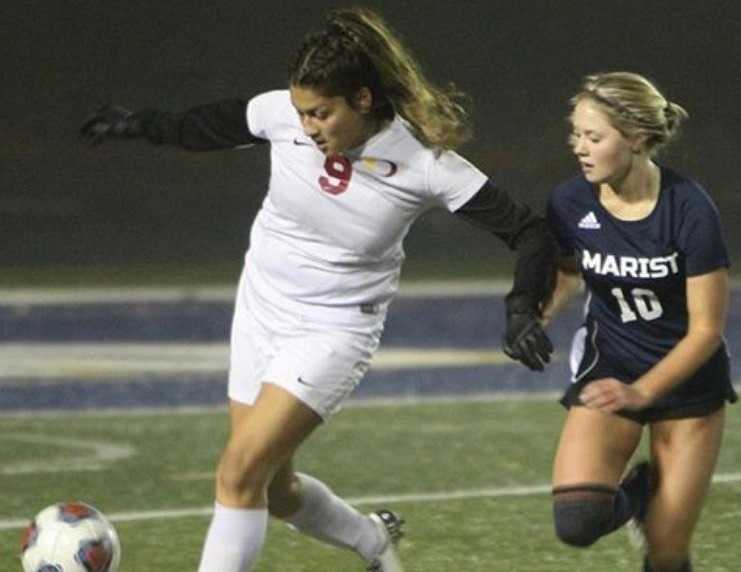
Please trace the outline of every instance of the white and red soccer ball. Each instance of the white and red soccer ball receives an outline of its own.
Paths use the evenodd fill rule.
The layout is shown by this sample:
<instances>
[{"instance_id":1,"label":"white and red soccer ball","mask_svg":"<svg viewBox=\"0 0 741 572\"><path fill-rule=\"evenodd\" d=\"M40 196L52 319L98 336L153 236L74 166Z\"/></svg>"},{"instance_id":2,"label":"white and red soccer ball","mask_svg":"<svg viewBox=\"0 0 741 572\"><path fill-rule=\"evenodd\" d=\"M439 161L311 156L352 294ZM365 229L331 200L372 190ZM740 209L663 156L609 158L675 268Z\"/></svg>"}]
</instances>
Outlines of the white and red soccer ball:
<instances>
[{"instance_id":1,"label":"white and red soccer ball","mask_svg":"<svg viewBox=\"0 0 741 572\"><path fill-rule=\"evenodd\" d=\"M52 505L39 512L23 533L21 545L21 556L24 572L118 572L121 555L121 546L116 530L101 512L89 505L82 502L66 502Z\"/></svg>"}]
</instances>

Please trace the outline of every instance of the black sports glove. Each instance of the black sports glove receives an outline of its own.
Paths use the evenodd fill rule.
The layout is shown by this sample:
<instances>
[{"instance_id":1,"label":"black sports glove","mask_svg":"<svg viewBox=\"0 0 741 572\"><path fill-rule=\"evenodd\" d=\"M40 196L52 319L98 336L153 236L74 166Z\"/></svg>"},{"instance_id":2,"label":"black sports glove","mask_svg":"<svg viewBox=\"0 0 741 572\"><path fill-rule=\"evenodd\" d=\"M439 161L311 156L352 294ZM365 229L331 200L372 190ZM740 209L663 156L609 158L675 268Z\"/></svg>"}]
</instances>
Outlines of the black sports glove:
<instances>
[{"instance_id":1,"label":"black sports glove","mask_svg":"<svg viewBox=\"0 0 741 572\"><path fill-rule=\"evenodd\" d=\"M98 145L106 139L115 138L132 138L144 136L144 132L141 117L128 109L113 105L105 105L100 107L89 117L83 123L80 129L80 138L86 143L93 146Z\"/></svg>"},{"instance_id":2,"label":"black sports glove","mask_svg":"<svg viewBox=\"0 0 741 572\"><path fill-rule=\"evenodd\" d=\"M543 371L546 364L550 362L550 355L553 351L552 343L543 329L539 319L538 313L533 304L527 297L520 295L506 297L506 329L503 339L503 352L511 358L522 363L532 370Z\"/></svg>"}]
</instances>

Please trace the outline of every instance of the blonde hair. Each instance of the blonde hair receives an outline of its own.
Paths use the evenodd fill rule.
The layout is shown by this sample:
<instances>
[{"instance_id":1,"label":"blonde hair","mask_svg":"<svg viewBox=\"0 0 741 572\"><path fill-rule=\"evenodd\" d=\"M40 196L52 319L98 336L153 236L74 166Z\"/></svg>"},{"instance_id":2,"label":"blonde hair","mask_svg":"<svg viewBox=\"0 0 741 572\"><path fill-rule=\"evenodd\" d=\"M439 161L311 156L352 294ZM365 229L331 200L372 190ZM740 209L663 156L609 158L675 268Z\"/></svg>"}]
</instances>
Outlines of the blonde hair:
<instances>
[{"instance_id":1,"label":"blonde hair","mask_svg":"<svg viewBox=\"0 0 741 572\"><path fill-rule=\"evenodd\" d=\"M330 96L344 96L349 102L360 87L369 87L375 103L375 112L382 117L391 118L396 112L409 123L422 143L429 147L440 149L454 149L471 138L472 132L467 111L464 105L465 95L451 84L444 88L437 87L426 79L418 64L399 39L378 15L365 8L336 9L329 13L325 27L321 32L307 36L298 51L291 69L290 84L310 87Z\"/></svg>"},{"instance_id":2,"label":"blonde hair","mask_svg":"<svg viewBox=\"0 0 741 572\"><path fill-rule=\"evenodd\" d=\"M628 72L612 72L585 76L581 89L570 101L572 107L584 99L590 99L600 105L609 118L614 127L626 135L646 135L645 146L650 155L654 155L664 146L676 138L681 125L689 116L684 108L666 98L653 83L639 74Z\"/></svg>"}]
</instances>

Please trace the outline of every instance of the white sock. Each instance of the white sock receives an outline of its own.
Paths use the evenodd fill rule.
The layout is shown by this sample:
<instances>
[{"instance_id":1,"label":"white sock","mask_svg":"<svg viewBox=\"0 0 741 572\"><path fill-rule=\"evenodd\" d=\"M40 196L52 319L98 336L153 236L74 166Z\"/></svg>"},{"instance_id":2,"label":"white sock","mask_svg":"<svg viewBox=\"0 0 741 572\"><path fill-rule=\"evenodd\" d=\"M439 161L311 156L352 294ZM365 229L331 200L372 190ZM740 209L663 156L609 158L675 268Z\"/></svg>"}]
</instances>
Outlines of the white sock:
<instances>
[{"instance_id":1,"label":"white sock","mask_svg":"<svg viewBox=\"0 0 741 572\"><path fill-rule=\"evenodd\" d=\"M208 533L204 544L199 572L248 572L257 560L265 540L268 515L267 509L252 509L230 508L216 502L214 506L214 512Z\"/></svg>"},{"instance_id":2,"label":"white sock","mask_svg":"<svg viewBox=\"0 0 741 572\"><path fill-rule=\"evenodd\" d=\"M360 513L345 501L336 495L322 482L306 474L296 473L301 483L303 504L299 510L285 520L290 526L303 533L333 545L354 550L368 561L376 557L384 548L386 540L379 531L377 525L368 517Z\"/></svg>"}]
</instances>

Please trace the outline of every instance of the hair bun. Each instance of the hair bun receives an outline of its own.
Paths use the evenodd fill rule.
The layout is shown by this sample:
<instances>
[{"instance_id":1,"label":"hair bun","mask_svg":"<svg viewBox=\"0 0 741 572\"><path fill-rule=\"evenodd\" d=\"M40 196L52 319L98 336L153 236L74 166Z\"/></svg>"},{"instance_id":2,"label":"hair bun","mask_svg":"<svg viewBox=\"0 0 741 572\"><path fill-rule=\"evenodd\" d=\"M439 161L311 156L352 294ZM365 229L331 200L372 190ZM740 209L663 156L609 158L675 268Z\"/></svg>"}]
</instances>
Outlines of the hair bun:
<instances>
[{"instance_id":1,"label":"hair bun","mask_svg":"<svg viewBox=\"0 0 741 572\"><path fill-rule=\"evenodd\" d=\"M688 113L679 105L668 100L667 103L663 110L666 122L666 128L668 133L672 134L678 130L681 123L689 117Z\"/></svg>"}]
</instances>

